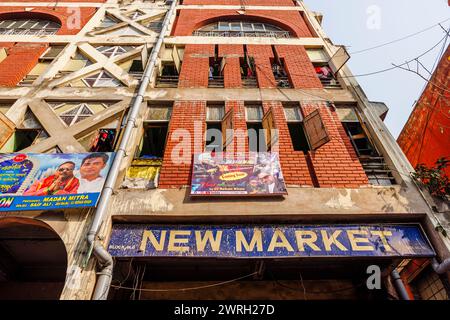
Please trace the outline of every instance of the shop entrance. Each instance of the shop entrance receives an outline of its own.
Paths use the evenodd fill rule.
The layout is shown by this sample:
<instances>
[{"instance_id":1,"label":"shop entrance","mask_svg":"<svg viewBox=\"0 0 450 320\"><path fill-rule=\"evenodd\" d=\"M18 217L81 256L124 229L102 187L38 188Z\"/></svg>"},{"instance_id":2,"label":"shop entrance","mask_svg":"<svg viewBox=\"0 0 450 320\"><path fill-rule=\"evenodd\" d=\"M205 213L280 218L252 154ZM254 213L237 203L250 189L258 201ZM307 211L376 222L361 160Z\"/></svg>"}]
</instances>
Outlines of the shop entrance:
<instances>
[{"instance_id":1,"label":"shop entrance","mask_svg":"<svg viewBox=\"0 0 450 320\"><path fill-rule=\"evenodd\" d=\"M169 300L173 299L190 300L280 300L296 299L303 300L350 299L367 300L388 299L388 292L383 286L381 290L367 290L366 282L368 275L366 271L368 266L376 263L369 261L348 259L316 260L311 258L305 259L213 259L191 258L161 258L147 259L135 258L117 260L114 273L109 299L114 300ZM375 262L383 269L388 268L392 260L381 260Z\"/></svg>"},{"instance_id":2,"label":"shop entrance","mask_svg":"<svg viewBox=\"0 0 450 320\"><path fill-rule=\"evenodd\" d=\"M21 218L0 218L0 300L21 299L47 299L58 300L64 287L67 265L67 254L63 241L49 226L42 222L33 219Z\"/></svg>"}]
</instances>

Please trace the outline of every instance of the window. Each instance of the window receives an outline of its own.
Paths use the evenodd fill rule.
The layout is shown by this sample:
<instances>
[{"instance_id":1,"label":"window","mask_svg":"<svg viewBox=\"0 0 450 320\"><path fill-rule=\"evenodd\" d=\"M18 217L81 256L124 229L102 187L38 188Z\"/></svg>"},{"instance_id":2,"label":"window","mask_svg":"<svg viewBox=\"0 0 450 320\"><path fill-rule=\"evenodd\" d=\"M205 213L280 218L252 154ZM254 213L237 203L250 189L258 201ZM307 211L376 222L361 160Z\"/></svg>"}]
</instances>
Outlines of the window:
<instances>
[{"instance_id":1,"label":"window","mask_svg":"<svg viewBox=\"0 0 450 320\"><path fill-rule=\"evenodd\" d=\"M79 122L88 118L93 115L102 111L110 107L114 102L101 102L92 101L88 102L47 102L54 111L67 126L71 126Z\"/></svg>"},{"instance_id":2,"label":"window","mask_svg":"<svg viewBox=\"0 0 450 320\"><path fill-rule=\"evenodd\" d=\"M143 36L144 34L140 31L132 27L128 26L121 28L106 32L104 34L110 35L125 36Z\"/></svg>"},{"instance_id":3,"label":"window","mask_svg":"<svg viewBox=\"0 0 450 320\"><path fill-rule=\"evenodd\" d=\"M354 107L350 106L337 106L336 112L355 151L368 178L370 184L375 185L391 185L396 183L391 171L385 161L383 156L376 150L375 146L370 137L367 133L363 123L360 119L358 114Z\"/></svg>"},{"instance_id":4,"label":"window","mask_svg":"<svg viewBox=\"0 0 450 320\"><path fill-rule=\"evenodd\" d=\"M132 60L129 60L118 65L123 69L123 70L133 76L133 77L137 79L141 79L143 75L144 71L142 62L141 58L136 58Z\"/></svg>"},{"instance_id":5,"label":"window","mask_svg":"<svg viewBox=\"0 0 450 320\"><path fill-rule=\"evenodd\" d=\"M321 82L324 88L329 89L340 89L342 88L339 82L336 78L332 70L328 64L326 63L313 63L316 73L317 76Z\"/></svg>"},{"instance_id":6,"label":"window","mask_svg":"<svg viewBox=\"0 0 450 320\"><path fill-rule=\"evenodd\" d=\"M163 159L168 131L168 128L172 110L172 106L162 104L160 105L150 105L147 118L144 122L144 130L142 139L137 152L136 157L140 159Z\"/></svg>"},{"instance_id":7,"label":"window","mask_svg":"<svg viewBox=\"0 0 450 320\"><path fill-rule=\"evenodd\" d=\"M267 152L266 138L264 132L262 121L263 121L263 110L261 105L256 103L246 104L245 106L247 126L249 152Z\"/></svg>"},{"instance_id":8,"label":"window","mask_svg":"<svg viewBox=\"0 0 450 320\"><path fill-rule=\"evenodd\" d=\"M25 114L24 121L16 128L14 132L9 138L3 145L0 149L0 153L11 153L19 151L29 147L42 141L49 137L46 131L42 127L42 126L29 108Z\"/></svg>"},{"instance_id":9,"label":"window","mask_svg":"<svg viewBox=\"0 0 450 320\"><path fill-rule=\"evenodd\" d=\"M161 102L156 104L149 104L149 108L147 116L144 122L143 135L135 154L135 158L127 170L125 179L122 186L126 188L143 189L150 189L158 187L159 175L163 161L169 123L172 111L172 104Z\"/></svg>"},{"instance_id":10,"label":"window","mask_svg":"<svg viewBox=\"0 0 450 320\"><path fill-rule=\"evenodd\" d=\"M207 25L193 32L195 36L199 36L240 37L267 37L286 38L290 38L291 36L289 32L278 27L270 24L264 23L257 23L249 21L220 21Z\"/></svg>"},{"instance_id":11,"label":"window","mask_svg":"<svg viewBox=\"0 0 450 320\"><path fill-rule=\"evenodd\" d=\"M56 34L61 27L60 24L49 20L31 19L18 19L16 20L4 20L0 21L0 34L5 35L51 35Z\"/></svg>"},{"instance_id":12,"label":"window","mask_svg":"<svg viewBox=\"0 0 450 320\"><path fill-rule=\"evenodd\" d=\"M19 82L18 86L32 86L35 80L37 80L47 69L56 57L64 50L65 46L50 46L38 60L38 62L28 74Z\"/></svg>"},{"instance_id":13,"label":"window","mask_svg":"<svg viewBox=\"0 0 450 320\"><path fill-rule=\"evenodd\" d=\"M105 46L99 46L95 48L106 56L110 58L124 54L136 48L135 46L107 46L103 45Z\"/></svg>"},{"instance_id":14,"label":"window","mask_svg":"<svg viewBox=\"0 0 450 320\"><path fill-rule=\"evenodd\" d=\"M121 82L115 78L110 74L106 71L105 72L104 70L100 72L82 79L82 82L86 84L87 87L92 87L90 88L99 87L118 87L122 86Z\"/></svg>"},{"instance_id":15,"label":"window","mask_svg":"<svg viewBox=\"0 0 450 320\"><path fill-rule=\"evenodd\" d=\"M126 16L132 20L135 20L139 18L145 14L138 10L137 10L135 11L134 11L126 15Z\"/></svg>"},{"instance_id":16,"label":"window","mask_svg":"<svg viewBox=\"0 0 450 320\"><path fill-rule=\"evenodd\" d=\"M208 79L209 79L208 83L208 87L223 88L224 84L223 69L225 65L225 58L221 58L215 57L217 58L210 58L209 74Z\"/></svg>"},{"instance_id":17,"label":"window","mask_svg":"<svg viewBox=\"0 0 450 320\"><path fill-rule=\"evenodd\" d=\"M93 64L89 59L84 56L78 49L70 59L68 63L64 66L64 68L60 70L55 78L61 78L71 73L79 70ZM84 87L87 85L81 80L75 80L70 83L69 86L78 87Z\"/></svg>"},{"instance_id":18,"label":"window","mask_svg":"<svg viewBox=\"0 0 450 320\"><path fill-rule=\"evenodd\" d=\"M225 108L224 103L207 103L206 136L206 140L205 151L212 151L219 152L223 151L223 143L222 122L225 112Z\"/></svg>"},{"instance_id":19,"label":"window","mask_svg":"<svg viewBox=\"0 0 450 320\"><path fill-rule=\"evenodd\" d=\"M46 52L39 58L39 62L48 62L50 63L64 50L65 46L53 45L49 48L48 48Z\"/></svg>"},{"instance_id":20,"label":"window","mask_svg":"<svg viewBox=\"0 0 450 320\"><path fill-rule=\"evenodd\" d=\"M295 151L302 151L305 153L309 151L310 149L309 143L306 136L304 127L303 122L303 118L298 104L291 104L283 103L284 112L288 127L293 147Z\"/></svg>"},{"instance_id":21,"label":"window","mask_svg":"<svg viewBox=\"0 0 450 320\"><path fill-rule=\"evenodd\" d=\"M160 33L162 30L163 25L164 21L164 16L158 18L157 19L153 18L142 23L145 27L157 33Z\"/></svg>"},{"instance_id":22,"label":"window","mask_svg":"<svg viewBox=\"0 0 450 320\"><path fill-rule=\"evenodd\" d=\"M113 26L117 24L120 21L116 21L118 20L109 16L105 16L105 17L102 21L100 26L97 28L108 28Z\"/></svg>"}]
</instances>

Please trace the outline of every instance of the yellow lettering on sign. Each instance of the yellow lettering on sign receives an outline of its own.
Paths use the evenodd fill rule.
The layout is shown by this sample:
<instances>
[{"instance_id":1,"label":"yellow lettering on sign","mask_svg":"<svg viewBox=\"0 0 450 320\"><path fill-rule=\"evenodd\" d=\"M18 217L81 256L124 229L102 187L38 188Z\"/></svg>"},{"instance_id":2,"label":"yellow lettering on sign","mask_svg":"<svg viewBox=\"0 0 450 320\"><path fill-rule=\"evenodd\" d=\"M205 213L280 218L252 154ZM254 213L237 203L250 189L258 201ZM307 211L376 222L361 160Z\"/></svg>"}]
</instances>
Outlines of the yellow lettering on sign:
<instances>
[{"instance_id":1,"label":"yellow lettering on sign","mask_svg":"<svg viewBox=\"0 0 450 320\"><path fill-rule=\"evenodd\" d=\"M177 236L189 236L192 232L188 230L171 230L169 234L169 236L168 251L183 252L189 251L189 247L187 246L178 246L178 244L184 244L188 243L189 239L187 238L177 238Z\"/></svg>"},{"instance_id":2,"label":"yellow lettering on sign","mask_svg":"<svg viewBox=\"0 0 450 320\"><path fill-rule=\"evenodd\" d=\"M337 240L337 237L341 234L342 230L338 230L334 231L331 237L328 235L326 230L321 230L322 239L324 244L325 250L327 251L331 251L331 245L333 244L337 247L342 251L347 251L347 248L341 243Z\"/></svg>"},{"instance_id":3,"label":"yellow lettering on sign","mask_svg":"<svg viewBox=\"0 0 450 320\"><path fill-rule=\"evenodd\" d=\"M392 232L390 231L371 231L372 234L375 235L379 236L381 240L386 251L393 251L393 250L389 244L387 239L386 237L392 236Z\"/></svg>"},{"instance_id":4,"label":"yellow lettering on sign","mask_svg":"<svg viewBox=\"0 0 450 320\"><path fill-rule=\"evenodd\" d=\"M368 236L369 235L367 231L361 230L347 230L347 234L353 251L373 251L374 249L372 245L360 245L360 243L370 243ZM357 236L366 236L364 237L355 237Z\"/></svg>"},{"instance_id":5,"label":"yellow lettering on sign","mask_svg":"<svg viewBox=\"0 0 450 320\"><path fill-rule=\"evenodd\" d=\"M244 172L228 172L230 173L226 173L220 176L219 179L225 181L229 181L240 180L246 177L247 177L248 174Z\"/></svg>"},{"instance_id":6,"label":"yellow lettering on sign","mask_svg":"<svg viewBox=\"0 0 450 320\"><path fill-rule=\"evenodd\" d=\"M157 240L155 236L152 231L148 230L144 230L140 246L140 251L146 252L145 251L149 239L152 245L157 251L161 251L164 249L164 245L166 236L166 230L161 231L161 233L159 243Z\"/></svg>"},{"instance_id":7,"label":"yellow lettering on sign","mask_svg":"<svg viewBox=\"0 0 450 320\"><path fill-rule=\"evenodd\" d=\"M259 229L254 229L253 235L250 244L247 241L242 231L236 231L236 251L238 252L242 252L242 246L245 246L244 247L247 252L252 251L254 251L256 245L258 253L263 251L262 234L261 230Z\"/></svg>"},{"instance_id":8,"label":"yellow lettering on sign","mask_svg":"<svg viewBox=\"0 0 450 320\"><path fill-rule=\"evenodd\" d=\"M273 252L276 247L285 248L289 251L294 251L294 250L286 238L284 234L281 230L275 230L275 231L272 237L270 244L268 248L268 252Z\"/></svg>"},{"instance_id":9,"label":"yellow lettering on sign","mask_svg":"<svg viewBox=\"0 0 450 320\"><path fill-rule=\"evenodd\" d=\"M295 233L298 249L300 251L305 251L304 247L305 243L307 245L315 251L320 251L320 249L315 243L317 240L317 234L313 231L296 230Z\"/></svg>"},{"instance_id":10,"label":"yellow lettering on sign","mask_svg":"<svg viewBox=\"0 0 450 320\"><path fill-rule=\"evenodd\" d=\"M207 244L209 242L213 251L218 252L220 248L221 239L223 231L221 230L217 231L215 239L211 230L206 230L202 238L202 236L201 231L195 231L196 242L197 246L197 251L202 252L204 251Z\"/></svg>"}]
</instances>

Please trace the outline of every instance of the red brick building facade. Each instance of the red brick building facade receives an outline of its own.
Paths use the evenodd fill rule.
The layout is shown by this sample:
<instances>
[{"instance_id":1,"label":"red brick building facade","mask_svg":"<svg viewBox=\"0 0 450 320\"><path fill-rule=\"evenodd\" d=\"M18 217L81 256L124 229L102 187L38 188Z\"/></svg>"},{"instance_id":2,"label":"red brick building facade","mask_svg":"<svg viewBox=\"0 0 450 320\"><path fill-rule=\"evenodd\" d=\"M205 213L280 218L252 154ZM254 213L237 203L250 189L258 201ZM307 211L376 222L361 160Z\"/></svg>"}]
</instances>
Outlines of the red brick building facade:
<instances>
[{"instance_id":1,"label":"red brick building facade","mask_svg":"<svg viewBox=\"0 0 450 320\"><path fill-rule=\"evenodd\" d=\"M319 149L306 154L293 148L281 102L277 101L263 101L262 105L265 113L272 110L280 137L280 156L286 183L295 185L310 186L323 187L355 188L368 185L367 177L334 109L325 103L312 102L300 104L303 118L314 110L319 110L331 140ZM244 46L248 56L254 59L258 87L275 89L277 85L272 69L272 64L276 54L283 64L293 89L324 89L316 73L313 65L303 45L246 45L202 44L200 39L197 44L186 44L179 80L179 88L207 88L210 60L218 51L218 57L226 59L223 75L224 79L224 88L242 88L240 59L244 56ZM242 20L269 23L289 31L293 38L315 37L299 11L295 9L293 1L259 1L247 1L245 5L293 6L293 11L245 10L245 15L241 15L235 10L212 10L185 8L179 11L172 33L175 36L190 36L196 30L213 22L226 20L235 21ZM194 121L206 122L206 101L175 102L174 107L160 180L160 187L178 187L189 184L191 164L180 166L173 164L170 155L175 144L172 143L172 132L180 127L188 130L194 135ZM227 110L233 106L239 111L233 114L235 129L246 130L244 107L244 101L231 99L226 101ZM214 5L237 5L240 1L214 1ZM212 4L211 1L184 1L184 5ZM310 166L306 165L309 157Z\"/></svg>"},{"instance_id":2,"label":"red brick building facade","mask_svg":"<svg viewBox=\"0 0 450 320\"><path fill-rule=\"evenodd\" d=\"M438 159L443 157L450 158L450 93L449 89L450 85L450 47L447 47L434 73L424 91L415 106L408 120L398 138L398 143L414 168L419 164L424 164L429 167L433 167ZM446 174L450 177L450 168L446 168Z\"/></svg>"},{"instance_id":3,"label":"red brick building facade","mask_svg":"<svg viewBox=\"0 0 450 320\"><path fill-rule=\"evenodd\" d=\"M0 7L0 20L19 19L40 19L52 21L62 25L56 35L76 35L91 18L96 11L96 8L83 7L79 8L75 7L62 7L56 4L55 6L41 7L20 7L4 6ZM0 64L0 87L14 87L30 72L37 63L39 58L45 51L48 47L48 43L8 43L0 42L0 49L5 47L7 56ZM88 2L98 3L103 1L93 0L84 1L78 0L68 0L67 3ZM35 1L27 0L21 2L49 2L41 0ZM16 2L18 1L6 0L4 2Z\"/></svg>"}]
</instances>

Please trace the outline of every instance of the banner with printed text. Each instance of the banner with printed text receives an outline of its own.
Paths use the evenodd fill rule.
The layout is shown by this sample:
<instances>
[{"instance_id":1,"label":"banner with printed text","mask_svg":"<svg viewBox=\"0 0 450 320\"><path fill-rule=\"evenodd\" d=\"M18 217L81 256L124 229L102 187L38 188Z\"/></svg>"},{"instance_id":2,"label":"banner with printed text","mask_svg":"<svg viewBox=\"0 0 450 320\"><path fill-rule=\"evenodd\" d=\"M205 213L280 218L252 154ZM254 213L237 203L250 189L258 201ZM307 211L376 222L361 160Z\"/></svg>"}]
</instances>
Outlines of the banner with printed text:
<instances>
[{"instance_id":1,"label":"banner with printed text","mask_svg":"<svg viewBox=\"0 0 450 320\"><path fill-rule=\"evenodd\" d=\"M0 212L8 211L41 210L86 207L95 207L112 163L114 153L45 154L37 154L33 153L23 154L16 153L14 154L0 154Z\"/></svg>"},{"instance_id":2,"label":"banner with printed text","mask_svg":"<svg viewBox=\"0 0 450 320\"><path fill-rule=\"evenodd\" d=\"M252 152L241 156L237 156L224 153L217 153L213 155L210 153L195 154L194 158L191 189L191 195L196 196L266 196L285 195L287 192L280 164L278 153L262 153Z\"/></svg>"}]
</instances>

